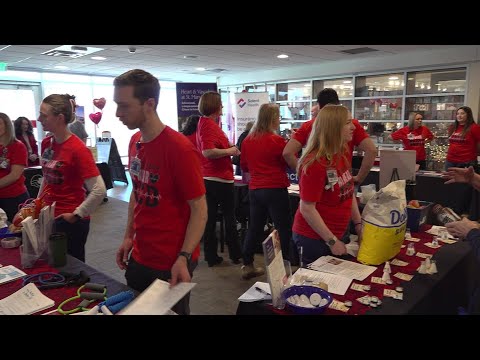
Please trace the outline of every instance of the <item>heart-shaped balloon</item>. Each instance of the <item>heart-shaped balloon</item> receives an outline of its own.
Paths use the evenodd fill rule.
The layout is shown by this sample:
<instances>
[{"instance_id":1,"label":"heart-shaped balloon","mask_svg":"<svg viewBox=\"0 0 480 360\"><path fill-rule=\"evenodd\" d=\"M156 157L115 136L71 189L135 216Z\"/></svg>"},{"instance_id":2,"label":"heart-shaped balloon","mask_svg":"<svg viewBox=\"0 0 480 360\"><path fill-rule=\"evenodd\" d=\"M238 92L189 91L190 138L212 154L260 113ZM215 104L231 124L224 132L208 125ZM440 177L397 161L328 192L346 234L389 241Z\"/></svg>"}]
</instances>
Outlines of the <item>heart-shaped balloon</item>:
<instances>
[{"instance_id":1,"label":"heart-shaped balloon","mask_svg":"<svg viewBox=\"0 0 480 360\"><path fill-rule=\"evenodd\" d=\"M89 114L89 119L90 117L91 121L98 125L102 118L102 113L100 112L96 112L98 113L93 113Z\"/></svg>"},{"instance_id":2,"label":"heart-shaped balloon","mask_svg":"<svg viewBox=\"0 0 480 360\"><path fill-rule=\"evenodd\" d=\"M396 103L391 103L390 102L389 107L394 110L398 107L398 104Z\"/></svg>"},{"instance_id":3,"label":"heart-shaped balloon","mask_svg":"<svg viewBox=\"0 0 480 360\"><path fill-rule=\"evenodd\" d=\"M103 110L104 107L106 103L106 99L102 97L103 98L95 99L93 101L94 106L95 106L101 110Z\"/></svg>"}]
</instances>

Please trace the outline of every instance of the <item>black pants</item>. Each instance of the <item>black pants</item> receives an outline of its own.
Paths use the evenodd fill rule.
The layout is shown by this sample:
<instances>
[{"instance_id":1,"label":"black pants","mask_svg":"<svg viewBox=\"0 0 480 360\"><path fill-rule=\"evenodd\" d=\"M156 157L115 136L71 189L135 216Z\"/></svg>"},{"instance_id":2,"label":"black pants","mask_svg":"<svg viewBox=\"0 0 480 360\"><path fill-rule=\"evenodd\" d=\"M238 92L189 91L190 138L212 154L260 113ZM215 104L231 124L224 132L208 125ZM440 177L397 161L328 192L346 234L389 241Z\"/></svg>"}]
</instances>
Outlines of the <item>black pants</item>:
<instances>
[{"instance_id":1,"label":"black pants","mask_svg":"<svg viewBox=\"0 0 480 360\"><path fill-rule=\"evenodd\" d=\"M131 288L139 292L143 292L150 284L158 278L165 281L171 279L171 271L163 271L150 268L139 263L131 256L130 256L127 268L125 273L125 277L127 281L127 285ZM171 309L179 315L189 315L190 313L189 303L190 295L190 291ZM193 277L193 272L197 265L197 261L190 265L189 272L191 277Z\"/></svg>"},{"instance_id":2,"label":"black pants","mask_svg":"<svg viewBox=\"0 0 480 360\"><path fill-rule=\"evenodd\" d=\"M215 233L217 218L218 204L220 206L225 222L226 241L230 259L235 261L241 258L241 249L236 228L236 223L234 211L234 183L225 183L208 180L204 180L206 189L206 197L208 209L208 218L204 234L204 243L205 261L215 263L217 256L218 242Z\"/></svg>"},{"instance_id":3,"label":"black pants","mask_svg":"<svg viewBox=\"0 0 480 360\"><path fill-rule=\"evenodd\" d=\"M66 234L68 239L67 246L67 253L78 259L83 262L85 262L85 246L88 236L90 223L90 219L81 219L74 223L69 223L62 218L55 221L54 226L54 232L61 232Z\"/></svg>"},{"instance_id":4,"label":"black pants","mask_svg":"<svg viewBox=\"0 0 480 360\"><path fill-rule=\"evenodd\" d=\"M422 160L420 161L416 161L416 164L420 165L419 168L419 170L426 170L426 160Z\"/></svg>"},{"instance_id":5,"label":"black pants","mask_svg":"<svg viewBox=\"0 0 480 360\"><path fill-rule=\"evenodd\" d=\"M0 208L4 210L7 216L9 222L12 222L14 217L20 208L18 206L30 198L28 191L16 197L10 198L0 198Z\"/></svg>"},{"instance_id":6,"label":"black pants","mask_svg":"<svg viewBox=\"0 0 480 360\"><path fill-rule=\"evenodd\" d=\"M291 231L292 226L291 221L289 197L288 192L286 188L272 188L270 189L257 189L249 191L250 207L250 217L248 230L243 249L243 264L248 265L253 264L255 248L258 242L264 241L264 227L266 223L268 214L269 215L279 233L280 237L283 259L290 260L290 248L292 232Z\"/></svg>"}]
</instances>

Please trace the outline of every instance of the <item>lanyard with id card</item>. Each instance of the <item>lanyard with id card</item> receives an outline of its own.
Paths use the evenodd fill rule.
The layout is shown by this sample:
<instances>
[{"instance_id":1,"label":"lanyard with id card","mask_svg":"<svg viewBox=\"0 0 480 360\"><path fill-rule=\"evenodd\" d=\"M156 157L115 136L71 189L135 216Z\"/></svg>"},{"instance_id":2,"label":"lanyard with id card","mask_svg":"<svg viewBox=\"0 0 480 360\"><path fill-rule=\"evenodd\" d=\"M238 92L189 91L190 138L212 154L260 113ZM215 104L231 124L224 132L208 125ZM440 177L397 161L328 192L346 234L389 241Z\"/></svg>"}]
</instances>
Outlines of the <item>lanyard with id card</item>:
<instances>
[{"instance_id":1,"label":"lanyard with id card","mask_svg":"<svg viewBox=\"0 0 480 360\"><path fill-rule=\"evenodd\" d=\"M334 187L338 182L338 177L337 170L335 169L327 169L327 177L328 183L325 187L326 191L327 190L331 189L332 193L334 191Z\"/></svg>"},{"instance_id":2,"label":"lanyard with id card","mask_svg":"<svg viewBox=\"0 0 480 360\"><path fill-rule=\"evenodd\" d=\"M141 161L139 157L138 159L138 154L140 147L140 142L137 142L136 145L136 153L135 158L132 159L130 166L130 173L137 177L139 177L140 172L141 168Z\"/></svg>"},{"instance_id":3,"label":"lanyard with id card","mask_svg":"<svg viewBox=\"0 0 480 360\"><path fill-rule=\"evenodd\" d=\"M7 169L9 166L10 161L9 160L7 157L7 154L8 150L6 146L3 147L2 155L0 158L0 168L5 169Z\"/></svg>"}]
</instances>

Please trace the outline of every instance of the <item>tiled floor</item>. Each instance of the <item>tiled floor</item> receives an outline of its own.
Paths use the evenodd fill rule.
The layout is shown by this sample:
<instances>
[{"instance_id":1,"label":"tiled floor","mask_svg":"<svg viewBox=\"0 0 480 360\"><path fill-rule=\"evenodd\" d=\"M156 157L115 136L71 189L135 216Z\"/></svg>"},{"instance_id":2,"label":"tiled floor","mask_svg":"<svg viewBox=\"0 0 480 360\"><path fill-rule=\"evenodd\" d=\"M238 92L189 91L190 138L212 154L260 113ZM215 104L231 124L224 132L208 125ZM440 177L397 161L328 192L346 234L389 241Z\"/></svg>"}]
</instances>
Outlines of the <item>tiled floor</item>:
<instances>
[{"instance_id":1,"label":"tiled floor","mask_svg":"<svg viewBox=\"0 0 480 360\"><path fill-rule=\"evenodd\" d=\"M194 273L193 282L198 283L192 291L191 300L191 310L194 315L233 315L236 311L238 297L257 281L266 281L266 275L246 281L241 278L241 265L234 265L229 260L227 248L224 253L218 253L226 260L218 266L209 267L203 259L203 245L199 264ZM115 253L123 238L120 234L126 221L127 205L112 200L100 206L94 215L96 219L92 220L92 228L97 221L97 228L102 227L102 235L94 239L89 238L87 245L87 263L114 278L125 283L123 272L115 265ZM127 171L129 185L116 181L113 188L107 191L108 196L128 203L131 191L131 180ZM256 255L256 264L263 264L263 255ZM101 217L109 217L104 219Z\"/></svg>"}]
</instances>

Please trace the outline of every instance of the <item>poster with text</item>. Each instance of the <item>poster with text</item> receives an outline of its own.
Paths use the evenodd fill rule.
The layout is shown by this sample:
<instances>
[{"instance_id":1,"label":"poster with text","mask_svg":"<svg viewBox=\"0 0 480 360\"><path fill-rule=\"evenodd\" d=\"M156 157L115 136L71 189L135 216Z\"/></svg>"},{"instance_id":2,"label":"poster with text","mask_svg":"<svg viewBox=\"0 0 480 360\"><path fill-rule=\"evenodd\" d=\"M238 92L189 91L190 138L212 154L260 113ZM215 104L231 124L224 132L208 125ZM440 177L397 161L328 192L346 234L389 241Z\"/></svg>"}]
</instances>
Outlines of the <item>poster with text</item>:
<instances>
[{"instance_id":1,"label":"poster with text","mask_svg":"<svg viewBox=\"0 0 480 360\"><path fill-rule=\"evenodd\" d=\"M240 135L245 129L248 122L255 122L257 119L259 110L261 105L269 102L269 94L266 92L251 93L245 92L240 93L235 93L235 101L236 117L235 122L236 126L235 137L235 142Z\"/></svg>"},{"instance_id":2,"label":"poster with text","mask_svg":"<svg viewBox=\"0 0 480 360\"><path fill-rule=\"evenodd\" d=\"M200 115L198 111L198 106L199 100L203 93L209 91L217 91L217 83L176 83L177 97L178 128L179 131L182 131L183 125L187 118L191 115Z\"/></svg>"}]
</instances>

